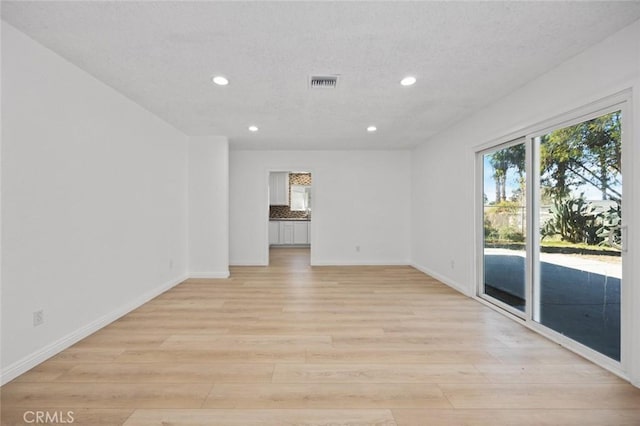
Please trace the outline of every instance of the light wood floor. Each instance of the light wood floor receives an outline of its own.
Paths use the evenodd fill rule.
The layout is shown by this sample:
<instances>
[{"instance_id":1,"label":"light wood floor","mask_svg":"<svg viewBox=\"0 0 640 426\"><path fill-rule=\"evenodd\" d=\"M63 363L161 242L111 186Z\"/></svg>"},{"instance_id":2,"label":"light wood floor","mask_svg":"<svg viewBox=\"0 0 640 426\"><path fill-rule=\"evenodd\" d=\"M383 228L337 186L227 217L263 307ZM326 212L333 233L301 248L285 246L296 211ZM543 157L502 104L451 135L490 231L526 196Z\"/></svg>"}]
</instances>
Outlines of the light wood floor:
<instances>
[{"instance_id":1,"label":"light wood floor","mask_svg":"<svg viewBox=\"0 0 640 426\"><path fill-rule=\"evenodd\" d=\"M273 249L270 267L233 267L230 280L190 280L178 286L4 386L1 390L3 425L21 424L24 411L73 411L76 425L298 425L640 425L640 391L609 373L410 267L310 267L307 249Z\"/></svg>"}]
</instances>

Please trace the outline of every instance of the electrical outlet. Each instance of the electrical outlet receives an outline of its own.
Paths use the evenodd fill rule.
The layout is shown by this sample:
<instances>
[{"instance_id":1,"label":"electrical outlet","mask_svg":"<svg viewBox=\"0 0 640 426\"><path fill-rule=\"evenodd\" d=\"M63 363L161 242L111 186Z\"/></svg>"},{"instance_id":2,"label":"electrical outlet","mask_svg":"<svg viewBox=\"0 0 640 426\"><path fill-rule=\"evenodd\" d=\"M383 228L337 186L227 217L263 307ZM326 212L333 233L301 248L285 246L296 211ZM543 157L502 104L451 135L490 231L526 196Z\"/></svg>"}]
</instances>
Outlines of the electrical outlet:
<instances>
[{"instance_id":1,"label":"electrical outlet","mask_svg":"<svg viewBox=\"0 0 640 426\"><path fill-rule=\"evenodd\" d=\"M170 259L169 262L169 269L172 270L174 265L173 259Z\"/></svg>"},{"instance_id":2,"label":"electrical outlet","mask_svg":"<svg viewBox=\"0 0 640 426\"><path fill-rule=\"evenodd\" d=\"M33 311L33 326L35 327L43 324L44 322L44 314L43 310Z\"/></svg>"},{"instance_id":3,"label":"electrical outlet","mask_svg":"<svg viewBox=\"0 0 640 426\"><path fill-rule=\"evenodd\" d=\"M355 246L355 250L356 252L360 252L360 246L358 245L359 246Z\"/></svg>"},{"instance_id":4,"label":"electrical outlet","mask_svg":"<svg viewBox=\"0 0 640 426\"><path fill-rule=\"evenodd\" d=\"M450 266L452 270L455 268L455 261L453 260L450 261Z\"/></svg>"}]
</instances>

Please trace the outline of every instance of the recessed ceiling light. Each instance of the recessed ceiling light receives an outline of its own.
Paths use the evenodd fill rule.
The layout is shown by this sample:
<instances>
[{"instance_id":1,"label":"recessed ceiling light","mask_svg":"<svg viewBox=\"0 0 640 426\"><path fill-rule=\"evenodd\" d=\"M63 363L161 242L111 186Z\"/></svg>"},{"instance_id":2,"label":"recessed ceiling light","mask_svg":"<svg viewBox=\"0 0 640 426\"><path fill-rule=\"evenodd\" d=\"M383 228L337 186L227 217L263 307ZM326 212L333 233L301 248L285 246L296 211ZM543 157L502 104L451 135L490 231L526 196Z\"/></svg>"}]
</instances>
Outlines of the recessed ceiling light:
<instances>
[{"instance_id":1,"label":"recessed ceiling light","mask_svg":"<svg viewBox=\"0 0 640 426\"><path fill-rule=\"evenodd\" d=\"M254 125L248 127L248 130L252 132L256 132L258 131L258 127Z\"/></svg>"},{"instance_id":2,"label":"recessed ceiling light","mask_svg":"<svg viewBox=\"0 0 640 426\"><path fill-rule=\"evenodd\" d=\"M373 132L377 131L377 127L375 126L370 126L366 128L368 132Z\"/></svg>"},{"instance_id":3,"label":"recessed ceiling light","mask_svg":"<svg viewBox=\"0 0 640 426\"><path fill-rule=\"evenodd\" d=\"M228 79L222 76L214 76L212 80L215 84L223 86L228 85L229 82Z\"/></svg>"},{"instance_id":4,"label":"recessed ceiling light","mask_svg":"<svg viewBox=\"0 0 640 426\"><path fill-rule=\"evenodd\" d=\"M404 86L410 86L416 83L416 78L412 76L407 76L401 80L400 84Z\"/></svg>"}]
</instances>

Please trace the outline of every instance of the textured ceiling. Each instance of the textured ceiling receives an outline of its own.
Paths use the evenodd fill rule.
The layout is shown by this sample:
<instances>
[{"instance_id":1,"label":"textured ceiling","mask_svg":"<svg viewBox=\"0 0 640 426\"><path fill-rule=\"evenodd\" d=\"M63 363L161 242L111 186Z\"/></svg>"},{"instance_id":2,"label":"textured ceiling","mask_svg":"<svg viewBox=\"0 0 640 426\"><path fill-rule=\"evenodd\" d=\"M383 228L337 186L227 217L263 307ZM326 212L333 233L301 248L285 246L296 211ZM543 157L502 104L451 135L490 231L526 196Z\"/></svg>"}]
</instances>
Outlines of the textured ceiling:
<instances>
[{"instance_id":1,"label":"textured ceiling","mask_svg":"<svg viewBox=\"0 0 640 426\"><path fill-rule=\"evenodd\" d=\"M640 18L640 2L210 2L2 2L3 19L189 135L227 135L233 149L359 149L404 148L414 146L488 103L504 95L634 21ZM309 74L340 74L339 86L334 90L309 90ZM219 74L227 76L231 83L224 88L211 84L211 76ZM419 79L413 87L400 87L399 80L410 73ZM260 131L253 134L246 129L251 124L259 125ZM371 135L365 128L372 123L380 129Z\"/></svg>"}]
</instances>

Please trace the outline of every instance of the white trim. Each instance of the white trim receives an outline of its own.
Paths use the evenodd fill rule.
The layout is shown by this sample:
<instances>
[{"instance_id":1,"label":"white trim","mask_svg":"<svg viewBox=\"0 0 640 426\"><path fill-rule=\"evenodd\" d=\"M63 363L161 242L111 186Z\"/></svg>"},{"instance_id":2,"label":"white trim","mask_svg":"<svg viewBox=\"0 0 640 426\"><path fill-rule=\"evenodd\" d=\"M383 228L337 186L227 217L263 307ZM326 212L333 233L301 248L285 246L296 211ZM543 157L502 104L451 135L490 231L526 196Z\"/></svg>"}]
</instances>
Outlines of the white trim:
<instances>
[{"instance_id":1,"label":"white trim","mask_svg":"<svg viewBox=\"0 0 640 426\"><path fill-rule=\"evenodd\" d=\"M269 263L264 260L258 260L260 261L253 260L247 259L249 260L239 260L230 262L230 266L270 266L267 264Z\"/></svg>"},{"instance_id":2,"label":"white trim","mask_svg":"<svg viewBox=\"0 0 640 426\"><path fill-rule=\"evenodd\" d=\"M392 261L380 260L382 261L374 260L321 260L319 261L312 261L310 266L407 266L411 264L408 260Z\"/></svg>"},{"instance_id":3,"label":"white trim","mask_svg":"<svg viewBox=\"0 0 640 426\"><path fill-rule=\"evenodd\" d=\"M475 298L469 291L465 286L450 278L440 274L434 271L429 268L415 263L411 263L410 266L450 287L466 296L471 298Z\"/></svg>"},{"instance_id":4,"label":"white trim","mask_svg":"<svg viewBox=\"0 0 640 426\"><path fill-rule=\"evenodd\" d=\"M492 301L479 296L471 296L470 298L478 302L483 305L488 307L504 316L524 325L526 324L525 318L519 315L517 315L511 311L504 309L496 309L496 304Z\"/></svg>"},{"instance_id":5,"label":"white trim","mask_svg":"<svg viewBox=\"0 0 640 426\"><path fill-rule=\"evenodd\" d=\"M189 278L198 279L225 279L230 277L229 269L225 271L205 272L199 272L189 273Z\"/></svg>"},{"instance_id":6,"label":"white trim","mask_svg":"<svg viewBox=\"0 0 640 426\"><path fill-rule=\"evenodd\" d=\"M525 204L534 208L526 208L526 229L525 233L526 245L525 251L526 263L526 275L525 282L527 299L525 302L527 314L527 320L531 319L540 323L541 301L541 284L540 280L541 272L540 258L541 242L539 237L540 233L540 202L541 198L540 179L540 167L539 163L540 143L539 137L533 138L525 138L526 154L525 160L526 164L526 200Z\"/></svg>"},{"instance_id":7,"label":"white trim","mask_svg":"<svg viewBox=\"0 0 640 426\"><path fill-rule=\"evenodd\" d=\"M514 316L522 320L525 320L527 316L527 313L516 308L496 298L485 293L483 294L478 294L476 297L497 307ZM525 303L525 310L527 307Z\"/></svg>"},{"instance_id":8,"label":"white trim","mask_svg":"<svg viewBox=\"0 0 640 426\"><path fill-rule=\"evenodd\" d=\"M623 278L634 285L624 285L621 295L628 304L621 307L622 321L621 337L629 344L622 346L622 358L624 371L628 374L633 385L640 388L640 308L640 286L638 286L637 279L640 274L640 266L632 260L638 258L638 247L640 247L640 225L637 221L640 213L640 197L637 196L640 189L637 182L639 176L638 167L640 160L640 128L637 115L640 111L640 77L635 84L629 100L623 113L623 148L626 152L622 159L623 175L623 209L629 213L624 213L623 225L627 225L627 262L623 261ZM637 218L635 223L629 223L628 217ZM628 142L625 148L624 142ZM625 309L628 305L630 309Z\"/></svg>"},{"instance_id":9,"label":"white trim","mask_svg":"<svg viewBox=\"0 0 640 426\"><path fill-rule=\"evenodd\" d=\"M626 249L622 253L622 262L621 313L621 369L629 376L631 383L640 388L640 366L638 362L640 350L636 340L640 332L637 314L640 301L636 279L638 275L638 266L634 261L638 255L638 251L631 240L633 230L638 228L638 222L629 219L638 218L639 208L636 197L638 189L637 182L637 143L640 139L636 119L634 105L638 100L638 85L635 85L635 100L633 91L629 91L625 100L621 105L622 121L622 133L621 137L622 155L622 225L628 230L621 236L625 239Z\"/></svg>"},{"instance_id":10,"label":"white trim","mask_svg":"<svg viewBox=\"0 0 640 426\"><path fill-rule=\"evenodd\" d=\"M28 355L8 366L0 372L0 385L3 385L81 340L101 329L135 309L186 280L187 276L185 275L167 282L145 293L128 303L104 315L34 352Z\"/></svg>"},{"instance_id":11,"label":"white trim","mask_svg":"<svg viewBox=\"0 0 640 426\"><path fill-rule=\"evenodd\" d=\"M484 294L484 151L474 151L475 159L474 188L473 200L474 199L473 213L474 215L474 255L471 263L473 270L471 275L474 279L472 296L479 296Z\"/></svg>"}]
</instances>

